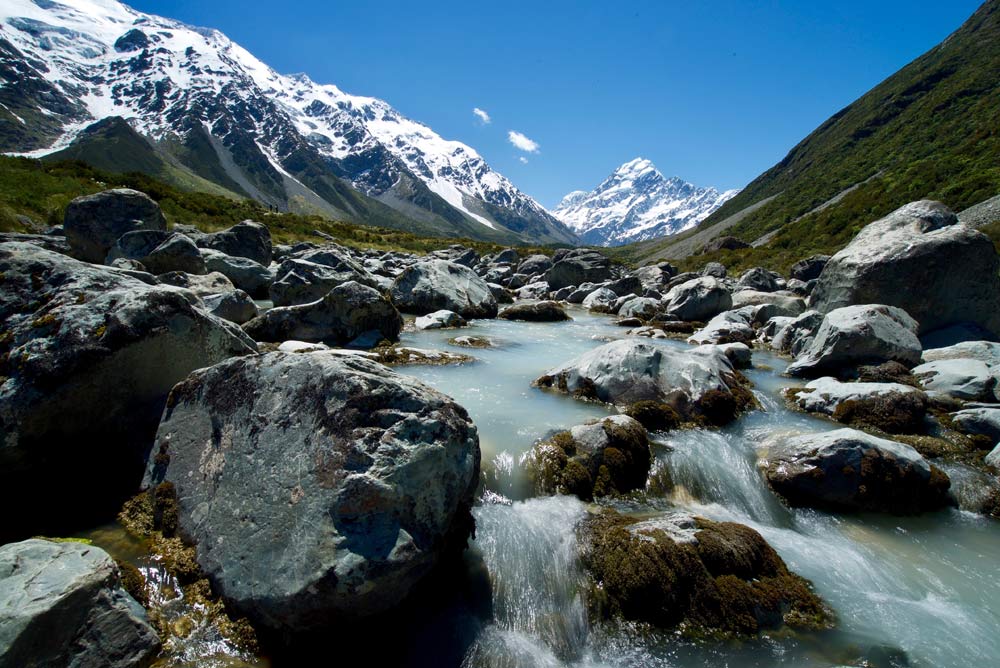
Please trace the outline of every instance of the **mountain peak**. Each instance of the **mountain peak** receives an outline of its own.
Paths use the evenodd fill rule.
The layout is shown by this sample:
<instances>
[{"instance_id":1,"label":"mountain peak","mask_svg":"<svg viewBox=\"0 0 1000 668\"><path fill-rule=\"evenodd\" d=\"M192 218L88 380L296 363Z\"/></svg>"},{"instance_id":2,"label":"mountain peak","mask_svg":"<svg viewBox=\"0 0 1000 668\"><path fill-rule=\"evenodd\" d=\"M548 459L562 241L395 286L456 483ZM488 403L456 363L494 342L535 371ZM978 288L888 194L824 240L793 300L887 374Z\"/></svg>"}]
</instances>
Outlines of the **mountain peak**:
<instances>
[{"instance_id":1,"label":"mountain peak","mask_svg":"<svg viewBox=\"0 0 1000 668\"><path fill-rule=\"evenodd\" d=\"M634 159L623 164L615 170L614 175L619 176L625 176L635 178L652 172L660 175L654 164L650 160L640 157Z\"/></svg>"}]
</instances>

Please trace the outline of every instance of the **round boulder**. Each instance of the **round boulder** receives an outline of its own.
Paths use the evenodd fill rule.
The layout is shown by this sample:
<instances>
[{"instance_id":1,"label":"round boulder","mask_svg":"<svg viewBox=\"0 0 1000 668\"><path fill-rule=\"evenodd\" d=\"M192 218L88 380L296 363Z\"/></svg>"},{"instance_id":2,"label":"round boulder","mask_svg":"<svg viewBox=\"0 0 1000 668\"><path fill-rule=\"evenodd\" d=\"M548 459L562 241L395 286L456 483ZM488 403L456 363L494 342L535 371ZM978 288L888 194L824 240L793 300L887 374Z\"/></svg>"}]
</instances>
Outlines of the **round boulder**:
<instances>
[{"instance_id":1,"label":"round boulder","mask_svg":"<svg viewBox=\"0 0 1000 668\"><path fill-rule=\"evenodd\" d=\"M498 311L497 302L486 282L467 267L443 260L433 260L418 263L404 270L391 286L391 299L401 311L421 315L444 309L452 311L466 318L495 318Z\"/></svg>"},{"instance_id":2,"label":"round boulder","mask_svg":"<svg viewBox=\"0 0 1000 668\"><path fill-rule=\"evenodd\" d=\"M122 188L103 191L99 193L74 199L67 206L64 217L64 229L73 257L92 263L102 263L110 250L121 236L129 232L139 230L166 231L166 220L158 204L144 193L135 190Z\"/></svg>"}]
</instances>

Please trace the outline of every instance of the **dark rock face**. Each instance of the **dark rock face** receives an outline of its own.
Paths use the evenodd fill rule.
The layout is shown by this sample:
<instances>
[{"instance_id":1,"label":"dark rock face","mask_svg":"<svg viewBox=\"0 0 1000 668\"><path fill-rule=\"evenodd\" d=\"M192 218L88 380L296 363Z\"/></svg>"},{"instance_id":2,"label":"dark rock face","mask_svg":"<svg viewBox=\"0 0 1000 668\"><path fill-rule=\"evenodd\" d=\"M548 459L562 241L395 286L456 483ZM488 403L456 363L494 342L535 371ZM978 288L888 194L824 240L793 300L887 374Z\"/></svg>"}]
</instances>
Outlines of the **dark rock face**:
<instances>
[{"instance_id":1,"label":"dark rock face","mask_svg":"<svg viewBox=\"0 0 1000 668\"><path fill-rule=\"evenodd\" d=\"M335 287L352 281L375 288L379 283L372 275L346 255L341 258L343 262L337 262L338 254L330 252L320 257L313 254L309 256L324 260L320 262L296 258L290 258L283 261L276 272L276 279L269 288L269 296L275 306L288 306L309 303L320 299Z\"/></svg>"},{"instance_id":2,"label":"dark rock face","mask_svg":"<svg viewBox=\"0 0 1000 668\"><path fill-rule=\"evenodd\" d=\"M213 315L236 324L243 324L258 316L258 309L255 303L246 292L240 290L204 297L205 306Z\"/></svg>"},{"instance_id":3,"label":"dark rock face","mask_svg":"<svg viewBox=\"0 0 1000 668\"><path fill-rule=\"evenodd\" d=\"M150 444L169 389L192 371L233 356L254 353L257 346L236 326L219 319L193 305L191 293L164 286L152 286L108 268L91 265L27 244L0 244L0 319L3 323L0 346L0 501L25 507L25 512L15 514L4 529L12 531L35 512L54 522L79 510L97 507L103 494L128 493L137 482L142 449ZM92 503L49 508L49 490L58 488L63 500L84 489ZM37 533L45 523L31 529Z\"/></svg>"},{"instance_id":4,"label":"dark rock face","mask_svg":"<svg viewBox=\"0 0 1000 668\"><path fill-rule=\"evenodd\" d=\"M270 232L266 226L256 222L247 220L237 224L227 230L199 236L196 241L197 245L202 248L212 249L231 256L248 258L266 267L271 263L273 253Z\"/></svg>"},{"instance_id":5,"label":"dark rock face","mask_svg":"<svg viewBox=\"0 0 1000 668\"><path fill-rule=\"evenodd\" d=\"M911 514L942 507L947 503L947 494L950 483L946 474L927 462L910 446L870 435L854 429L845 428L826 433L805 435L781 440L766 449L766 475L771 486L791 504L846 510L862 510L903 514Z\"/></svg>"},{"instance_id":6,"label":"dark rock face","mask_svg":"<svg viewBox=\"0 0 1000 668\"><path fill-rule=\"evenodd\" d=\"M142 31L138 29L131 29L117 39L114 45L116 51L122 53L140 51L146 48L150 45L150 41L147 35Z\"/></svg>"},{"instance_id":7,"label":"dark rock face","mask_svg":"<svg viewBox=\"0 0 1000 668\"><path fill-rule=\"evenodd\" d=\"M541 322L551 322L564 321L572 319L558 303L553 301L543 301L529 304L518 304L505 309L497 316L502 319Z\"/></svg>"},{"instance_id":8,"label":"dark rock face","mask_svg":"<svg viewBox=\"0 0 1000 668\"><path fill-rule=\"evenodd\" d=\"M148 622L144 609L121 588L118 568L108 554L99 548L75 542L59 543L36 539L0 546L0 668L36 667L41 668L145 668L153 662L160 648L160 640Z\"/></svg>"},{"instance_id":9,"label":"dark rock face","mask_svg":"<svg viewBox=\"0 0 1000 668\"><path fill-rule=\"evenodd\" d=\"M495 318L498 312L497 301L487 283L468 267L441 260L420 262L404 270L391 286L391 299L401 311L421 315L440 310L450 310L466 318Z\"/></svg>"},{"instance_id":10,"label":"dark rock face","mask_svg":"<svg viewBox=\"0 0 1000 668\"><path fill-rule=\"evenodd\" d=\"M292 340L328 343L334 345L344 345L367 333L376 333L375 342L382 338L397 342L404 323L401 315L383 294L371 288L352 281L335 287L321 299L314 302L293 306L273 308L243 326L245 331L257 341L277 342Z\"/></svg>"},{"instance_id":11,"label":"dark rock face","mask_svg":"<svg viewBox=\"0 0 1000 668\"><path fill-rule=\"evenodd\" d=\"M703 247L702 252L707 253L716 252L722 250L736 250L750 248L751 245L733 236L720 236L712 240Z\"/></svg>"},{"instance_id":12,"label":"dark rock face","mask_svg":"<svg viewBox=\"0 0 1000 668\"><path fill-rule=\"evenodd\" d=\"M644 622L668 629L683 624L695 630L734 636L749 635L784 626L813 629L829 626L831 617L806 580L789 571L782 559L756 531L743 525L670 514L643 521L606 510L586 520L580 528L583 563L595 581L593 606L601 616Z\"/></svg>"},{"instance_id":13,"label":"dark rock face","mask_svg":"<svg viewBox=\"0 0 1000 668\"><path fill-rule=\"evenodd\" d=\"M206 274L206 265L197 246L189 237L179 233L171 233L155 230L142 230L127 233L120 238L108 253L105 263L109 265L119 259L133 260L141 263L147 271L153 274L160 274L176 271L197 275Z\"/></svg>"},{"instance_id":14,"label":"dark rock face","mask_svg":"<svg viewBox=\"0 0 1000 668\"><path fill-rule=\"evenodd\" d=\"M778 290L779 286L775 277L771 272L761 267L756 267L744 273L737 282L737 289L748 289L768 293Z\"/></svg>"},{"instance_id":15,"label":"dark rock face","mask_svg":"<svg viewBox=\"0 0 1000 668\"><path fill-rule=\"evenodd\" d=\"M593 423L574 427L536 445L532 454L532 470L538 492L542 494L572 494L587 502L596 497L622 494L644 488L650 467L651 458L646 430L636 419L623 415L615 415Z\"/></svg>"},{"instance_id":16,"label":"dark rock face","mask_svg":"<svg viewBox=\"0 0 1000 668\"><path fill-rule=\"evenodd\" d=\"M575 249L562 254L555 256L553 266L546 272L545 279L553 291L571 285L579 285L586 282L600 283L609 280L612 276L611 261L603 255L595 251L583 249Z\"/></svg>"},{"instance_id":17,"label":"dark rock face","mask_svg":"<svg viewBox=\"0 0 1000 668\"><path fill-rule=\"evenodd\" d=\"M825 266L811 295L811 307L824 312L855 304L885 304L903 309L918 322L920 335L956 324L969 323L982 327L996 337L1000 336L1000 261L991 241L983 234L958 222L956 216L941 203L924 200L905 205L888 216L865 227L848 246L833 256Z\"/></svg>"},{"instance_id":18,"label":"dark rock face","mask_svg":"<svg viewBox=\"0 0 1000 668\"><path fill-rule=\"evenodd\" d=\"M76 198L67 206L64 221L64 229L73 256L87 262L102 263L110 250L120 237L128 232L139 230L166 231L166 221L158 204L144 193L129 189L113 189L92 195Z\"/></svg>"},{"instance_id":19,"label":"dark rock face","mask_svg":"<svg viewBox=\"0 0 1000 668\"><path fill-rule=\"evenodd\" d=\"M470 509L479 479L480 454L477 430L464 410L444 395L370 360L324 353L302 354L273 353L231 360L196 372L174 389L158 432L146 484L174 483L176 491L179 531L196 546L198 563L225 601L265 630L300 632L324 628L338 620L357 620L395 608L444 555L463 549L472 527Z\"/></svg>"},{"instance_id":20,"label":"dark rock face","mask_svg":"<svg viewBox=\"0 0 1000 668\"><path fill-rule=\"evenodd\" d=\"M806 282L819 278L820 275L830 258L830 256L819 254L796 262L791 268L790 273L791 278Z\"/></svg>"}]
</instances>

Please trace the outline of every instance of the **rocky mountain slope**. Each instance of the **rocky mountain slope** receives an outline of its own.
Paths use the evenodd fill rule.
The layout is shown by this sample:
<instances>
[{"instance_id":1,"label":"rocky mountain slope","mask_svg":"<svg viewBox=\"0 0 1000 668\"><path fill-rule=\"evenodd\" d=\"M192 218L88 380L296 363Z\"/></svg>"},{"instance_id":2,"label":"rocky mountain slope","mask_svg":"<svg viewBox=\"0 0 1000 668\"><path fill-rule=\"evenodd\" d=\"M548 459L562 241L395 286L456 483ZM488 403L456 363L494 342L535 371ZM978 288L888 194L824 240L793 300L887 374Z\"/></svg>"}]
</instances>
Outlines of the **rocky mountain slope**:
<instances>
[{"instance_id":1,"label":"rocky mountain slope","mask_svg":"<svg viewBox=\"0 0 1000 668\"><path fill-rule=\"evenodd\" d=\"M692 227L704 219L738 192L734 190L721 193L714 188L700 188L675 177L665 178L648 159L637 158L622 165L591 192L576 191L567 195L552 213L577 232L586 243L610 246L657 238L677 233Z\"/></svg>"},{"instance_id":2,"label":"rocky mountain slope","mask_svg":"<svg viewBox=\"0 0 1000 668\"><path fill-rule=\"evenodd\" d=\"M714 235L726 233L756 246L746 263L769 263L781 268L810 253L834 251L844 246L864 224L914 199L925 198L942 201L957 212L1000 194L1000 134L1000 0L988 0L952 35L848 106L834 114L776 164L702 222L695 231L669 239L641 243L624 251L629 259L642 262L662 258L679 259L696 252ZM696 244L687 240L695 234L700 238Z\"/></svg>"},{"instance_id":3,"label":"rocky mountain slope","mask_svg":"<svg viewBox=\"0 0 1000 668\"><path fill-rule=\"evenodd\" d=\"M206 182L223 191L254 199L274 207L417 231L503 241L574 243L577 236L462 143L443 139L426 126L406 118L382 100L350 95L331 85L319 85L304 75L282 76L221 33L138 12L114 0L9 0L0 7L0 151L81 158L107 168L121 159L121 170L136 168L186 187L205 187ZM114 153L116 144L131 144L130 151Z\"/></svg>"}]
</instances>

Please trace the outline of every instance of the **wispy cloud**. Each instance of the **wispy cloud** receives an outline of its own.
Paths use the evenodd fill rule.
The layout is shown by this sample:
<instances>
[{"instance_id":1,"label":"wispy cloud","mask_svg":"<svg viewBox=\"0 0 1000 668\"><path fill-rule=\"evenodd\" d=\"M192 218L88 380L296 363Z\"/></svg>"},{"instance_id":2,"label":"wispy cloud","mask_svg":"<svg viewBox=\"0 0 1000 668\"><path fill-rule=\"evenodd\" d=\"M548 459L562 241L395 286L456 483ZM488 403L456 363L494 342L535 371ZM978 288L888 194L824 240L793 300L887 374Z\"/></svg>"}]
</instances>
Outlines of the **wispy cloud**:
<instances>
[{"instance_id":1,"label":"wispy cloud","mask_svg":"<svg viewBox=\"0 0 1000 668\"><path fill-rule=\"evenodd\" d=\"M520 155L519 160L522 164L528 164L529 161L527 157L521 156Z\"/></svg>"},{"instance_id":2,"label":"wispy cloud","mask_svg":"<svg viewBox=\"0 0 1000 668\"><path fill-rule=\"evenodd\" d=\"M511 144L520 150L529 153L537 153L539 149L539 144L519 132L511 130L508 133L508 139Z\"/></svg>"},{"instance_id":3,"label":"wispy cloud","mask_svg":"<svg viewBox=\"0 0 1000 668\"><path fill-rule=\"evenodd\" d=\"M484 110L480 108L476 107L473 110L474 115L484 124L491 124L491 118L489 114Z\"/></svg>"}]
</instances>

